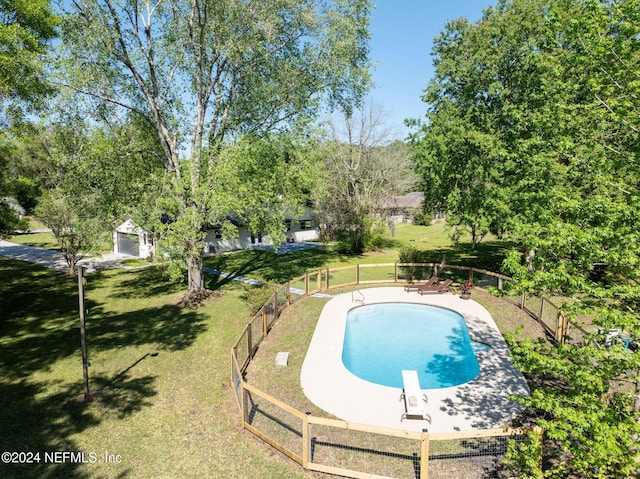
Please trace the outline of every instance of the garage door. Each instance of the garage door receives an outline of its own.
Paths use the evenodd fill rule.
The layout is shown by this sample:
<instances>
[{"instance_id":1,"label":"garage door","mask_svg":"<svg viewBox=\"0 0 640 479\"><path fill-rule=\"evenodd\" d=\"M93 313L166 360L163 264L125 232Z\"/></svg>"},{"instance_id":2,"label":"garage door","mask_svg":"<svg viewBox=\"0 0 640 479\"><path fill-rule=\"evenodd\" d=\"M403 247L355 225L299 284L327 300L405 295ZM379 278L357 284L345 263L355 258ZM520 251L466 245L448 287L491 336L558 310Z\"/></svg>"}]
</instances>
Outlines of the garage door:
<instances>
[{"instance_id":1,"label":"garage door","mask_svg":"<svg viewBox=\"0 0 640 479\"><path fill-rule=\"evenodd\" d=\"M126 254L137 257L139 256L139 240L137 235L132 235L119 232L117 237L118 247L118 252L121 253Z\"/></svg>"}]
</instances>

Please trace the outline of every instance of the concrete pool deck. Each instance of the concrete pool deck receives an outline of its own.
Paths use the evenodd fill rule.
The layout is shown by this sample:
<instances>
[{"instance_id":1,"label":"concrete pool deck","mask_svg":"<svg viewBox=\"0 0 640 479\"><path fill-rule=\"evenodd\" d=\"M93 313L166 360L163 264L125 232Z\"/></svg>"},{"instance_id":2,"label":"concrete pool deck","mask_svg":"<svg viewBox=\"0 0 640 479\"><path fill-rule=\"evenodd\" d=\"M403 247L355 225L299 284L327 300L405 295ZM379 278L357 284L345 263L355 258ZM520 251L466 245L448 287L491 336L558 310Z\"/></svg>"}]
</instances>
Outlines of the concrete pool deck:
<instances>
[{"instance_id":1,"label":"concrete pool deck","mask_svg":"<svg viewBox=\"0 0 640 479\"><path fill-rule=\"evenodd\" d=\"M485 308L473 300L464 300L450 293L421 295L416 292L406 292L403 287L384 287L359 290L359 292L338 295L327 303L321 313L301 370L301 385L306 396L320 408L345 421L412 431L449 432L502 427L523 409L519 404L507 398L511 395L529 395L529 389L523 376L513 365L508 355L508 348L493 319ZM439 389L422 389L429 396L425 410L432 418L431 424L424 420L408 419L401 421L404 405L400 398L402 389L383 386L366 381L354 375L342 364L342 349L347 313L351 309L361 305L364 296L364 304L397 302L425 304L448 308L463 314L472 340L491 345L489 350L476 352L481 373L470 382L458 386Z\"/></svg>"}]
</instances>

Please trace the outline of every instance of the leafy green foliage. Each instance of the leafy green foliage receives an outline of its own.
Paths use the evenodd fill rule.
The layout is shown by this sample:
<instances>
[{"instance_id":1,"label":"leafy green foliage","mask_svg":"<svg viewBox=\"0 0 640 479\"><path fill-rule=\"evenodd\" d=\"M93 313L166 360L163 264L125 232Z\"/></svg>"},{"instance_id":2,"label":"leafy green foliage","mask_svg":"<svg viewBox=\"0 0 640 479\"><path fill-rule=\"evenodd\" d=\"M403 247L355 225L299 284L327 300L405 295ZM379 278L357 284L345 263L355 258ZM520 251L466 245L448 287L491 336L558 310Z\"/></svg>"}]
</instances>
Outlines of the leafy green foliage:
<instances>
[{"instance_id":1,"label":"leafy green foliage","mask_svg":"<svg viewBox=\"0 0 640 479\"><path fill-rule=\"evenodd\" d=\"M26 229L27 224L26 220L18 218L18 217L7 201L0 199L0 237L8 236L18 229Z\"/></svg>"},{"instance_id":2,"label":"leafy green foliage","mask_svg":"<svg viewBox=\"0 0 640 479\"><path fill-rule=\"evenodd\" d=\"M290 169L273 168L273 156L266 146L280 134L296 135L309 130L310 120L323 102L347 109L368 89L368 21L370 6L369 0L343 0L321 3L309 0L258 2L208 0L196 3L177 0L146 7L131 2L114 7L108 0L69 4L60 51L62 82L83 95L88 111L95 112L94 103L99 104L97 119L116 118L124 108L153 127L167 175L158 193L158 205L172 222L165 230L172 254L187 264L189 292L203 290L202 261L204 252L203 231L208 224L222 223L227 215L244 215L252 226L274 234L275 241L281 237L282 214L265 215L264 210L278 211L281 202L271 203L265 187L272 184L278 173L288 174ZM252 158L242 172L242 188L230 189L239 157ZM267 142L251 151L244 143L258 140ZM248 188L247 174L259 173L252 181L257 188ZM258 148L264 148L266 165L260 165ZM238 208L248 204L255 207L254 212Z\"/></svg>"},{"instance_id":3,"label":"leafy green foliage","mask_svg":"<svg viewBox=\"0 0 640 479\"><path fill-rule=\"evenodd\" d=\"M579 314L591 317L595 329L571 335L564 346L512 343L515 362L530 375L534 386L531 397L521 399L537 416L536 422L545 428L551 461L544 477L630 477L637 468L637 451L632 438L637 437L640 402L634 401L638 380L638 357L618 347L591 348L590 341L602 344L605 333L614 330L635 342L640 336L637 312L640 307L640 252L636 226L640 215L639 169L640 99L640 15L635 1L610 2L547 0L502 0L474 25L462 20L451 22L435 43L436 75L424 98L430 104L429 121L413 139L429 203L447 211L454 225L464 226L481 235L487 230L510 238L519 246L505 260L504 270L518 280L519 290L575 298L565 312L573 317Z\"/></svg>"},{"instance_id":4,"label":"leafy green foliage","mask_svg":"<svg viewBox=\"0 0 640 479\"><path fill-rule=\"evenodd\" d=\"M12 107L12 103L21 101L33 104L41 96L50 92L51 88L46 78L45 71L46 64L43 59L47 43L56 36L57 17L53 14L48 0L16 0L18 1L0 3L0 104L5 115Z\"/></svg>"},{"instance_id":5,"label":"leafy green foliage","mask_svg":"<svg viewBox=\"0 0 640 479\"><path fill-rule=\"evenodd\" d=\"M422 262L423 252L412 246L408 246L400 249L398 256L398 263L418 263ZM419 279L416 274L419 270L413 266L402 267L402 269L405 277L408 282L411 282L415 279Z\"/></svg>"},{"instance_id":6,"label":"leafy green foliage","mask_svg":"<svg viewBox=\"0 0 640 479\"><path fill-rule=\"evenodd\" d=\"M18 178L11 183L10 188L12 195L25 210L27 214L32 214L37 203L37 200L40 195L40 190L37 184L33 179L22 176L18 176Z\"/></svg>"},{"instance_id":7,"label":"leafy green foliage","mask_svg":"<svg viewBox=\"0 0 640 479\"><path fill-rule=\"evenodd\" d=\"M20 175L14 183L14 188L23 183L31 190L43 189L44 193L39 199L35 212L39 219L52 230L67 260L72 273L80 252L101 252L105 244L110 245L113 225L144 200L146 194L157 181L157 176L162 173L162 166L154 152L154 142L146 142L144 131L131 124L102 130L72 119L73 125L62 123L52 123L47 126L36 125L21 137L14 169L19 172L31 170L30 164L41 166L36 178L20 181Z\"/></svg>"},{"instance_id":8,"label":"leafy green foliage","mask_svg":"<svg viewBox=\"0 0 640 479\"><path fill-rule=\"evenodd\" d=\"M58 242L69 268L69 275L75 274L75 268L78 261L80 252L89 250L91 246L90 239L96 237L89 232L92 227L96 228L94 223L88 223L84 218L80 218L69 197L65 196L59 189L48 193L42 197L36 209L36 213L41 221L49 227Z\"/></svg>"}]
</instances>

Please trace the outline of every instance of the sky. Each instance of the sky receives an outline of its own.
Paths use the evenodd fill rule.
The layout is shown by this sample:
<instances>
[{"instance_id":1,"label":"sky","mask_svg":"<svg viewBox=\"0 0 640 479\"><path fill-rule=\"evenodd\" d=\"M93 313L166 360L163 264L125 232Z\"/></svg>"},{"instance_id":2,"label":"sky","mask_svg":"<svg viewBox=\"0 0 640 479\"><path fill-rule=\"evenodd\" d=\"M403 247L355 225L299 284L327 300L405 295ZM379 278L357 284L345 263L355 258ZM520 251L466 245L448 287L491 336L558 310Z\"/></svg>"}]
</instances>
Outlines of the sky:
<instances>
[{"instance_id":1,"label":"sky","mask_svg":"<svg viewBox=\"0 0 640 479\"><path fill-rule=\"evenodd\" d=\"M371 100L383 109L388 119L388 127L395 131L398 138L404 138L409 131L403 124L405 118L423 118L426 112L426 104L420 99L433 73L431 54L432 40L441 32L448 21L462 17L474 22L480 19L484 8L496 2L485 0L374 0L376 6L372 13L370 23L371 40L370 47L370 58L377 65L372 72L375 85L370 94Z\"/></svg>"}]
</instances>

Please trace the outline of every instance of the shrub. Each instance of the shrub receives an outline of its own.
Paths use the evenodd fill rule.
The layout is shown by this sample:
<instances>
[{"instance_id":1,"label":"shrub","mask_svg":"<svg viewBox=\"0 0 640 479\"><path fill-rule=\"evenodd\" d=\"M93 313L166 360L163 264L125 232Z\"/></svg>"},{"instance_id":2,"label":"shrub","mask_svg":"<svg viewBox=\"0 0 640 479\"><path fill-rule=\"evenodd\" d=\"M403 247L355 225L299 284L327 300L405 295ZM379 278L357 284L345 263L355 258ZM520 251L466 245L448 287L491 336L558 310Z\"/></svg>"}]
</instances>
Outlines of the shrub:
<instances>
[{"instance_id":1,"label":"shrub","mask_svg":"<svg viewBox=\"0 0 640 479\"><path fill-rule=\"evenodd\" d=\"M422 262L423 252L412 246L408 246L402 248L399 253L399 263L418 263ZM418 268L414 266L404 266L400 268L404 275L405 279L410 282L412 282L416 279L420 279L419 276Z\"/></svg>"}]
</instances>

